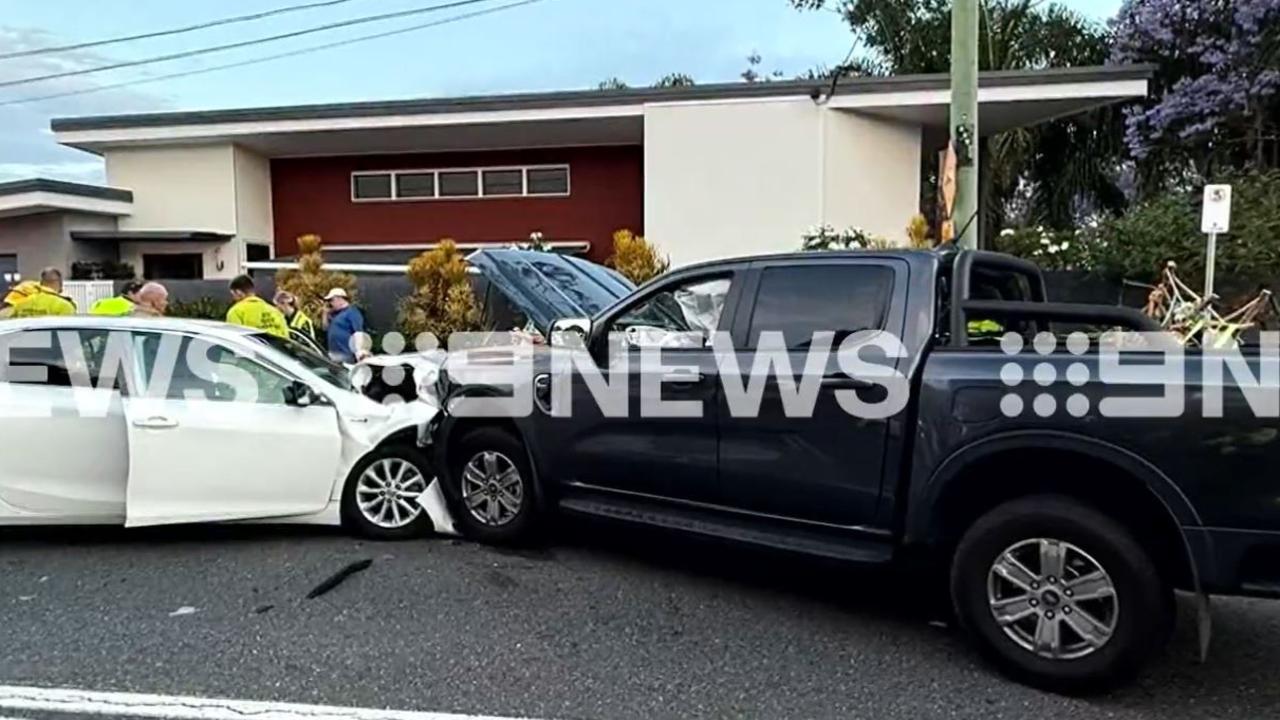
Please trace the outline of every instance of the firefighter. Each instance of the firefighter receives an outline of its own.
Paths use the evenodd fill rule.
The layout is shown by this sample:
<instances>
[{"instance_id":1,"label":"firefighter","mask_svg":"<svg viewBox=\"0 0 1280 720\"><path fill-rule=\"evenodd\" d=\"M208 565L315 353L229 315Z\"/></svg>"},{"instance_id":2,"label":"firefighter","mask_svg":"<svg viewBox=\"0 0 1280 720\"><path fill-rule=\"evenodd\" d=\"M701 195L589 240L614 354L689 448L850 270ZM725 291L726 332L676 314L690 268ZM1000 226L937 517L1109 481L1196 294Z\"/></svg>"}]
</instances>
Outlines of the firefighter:
<instances>
[{"instance_id":1,"label":"firefighter","mask_svg":"<svg viewBox=\"0 0 1280 720\"><path fill-rule=\"evenodd\" d=\"M98 300L89 308L89 314L96 316L124 317L133 313L138 303L138 293L144 285L140 282L133 279L124 284L119 295Z\"/></svg>"},{"instance_id":2,"label":"firefighter","mask_svg":"<svg viewBox=\"0 0 1280 720\"><path fill-rule=\"evenodd\" d=\"M76 313L76 306L72 300L62 295L63 280L61 271L55 268L47 268L41 272L39 284L34 293L14 305L10 316L14 318L24 318L71 315Z\"/></svg>"},{"instance_id":3,"label":"firefighter","mask_svg":"<svg viewBox=\"0 0 1280 720\"><path fill-rule=\"evenodd\" d=\"M281 312L258 296L253 279L247 275L240 275L233 279L229 286L232 298L235 302L228 312L226 322L260 330L273 335L287 339L289 335L288 323Z\"/></svg>"},{"instance_id":4,"label":"firefighter","mask_svg":"<svg viewBox=\"0 0 1280 720\"><path fill-rule=\"evenodd\" d=\"M304 335L314 342L317 338L313 322L298 306L297 298L291 293L281 290L276 293L273 299L273 304L284 316L290 329Z\"/></svg>"}]
</instances>

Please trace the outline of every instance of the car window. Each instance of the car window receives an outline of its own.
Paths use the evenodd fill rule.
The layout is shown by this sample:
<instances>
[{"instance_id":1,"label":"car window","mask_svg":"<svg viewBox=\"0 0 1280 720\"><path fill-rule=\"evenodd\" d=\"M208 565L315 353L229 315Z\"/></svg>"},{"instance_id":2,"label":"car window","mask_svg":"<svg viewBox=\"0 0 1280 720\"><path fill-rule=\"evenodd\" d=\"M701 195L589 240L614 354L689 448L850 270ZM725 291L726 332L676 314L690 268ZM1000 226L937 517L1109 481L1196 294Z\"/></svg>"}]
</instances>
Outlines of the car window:
<instances>
[{"instance_id":1,"label":"car window","mask_svg":"<svg viewBox=\"0 0 1280 720\"><path fill-rule=\"evenodd\" d=\"M285 389L292 384L293 380L248 356L238 354L226 346L203 339L166 333L138 333L136 341L145 386L144 393L151 397L228 402L247 402L265 404L285 404Z\"/></svg>"},{"instance_id":2,"label":"car window","mask_svg":"<svg viewBox=\"0 0 1280 720\"><path fill-rule=\"evenodd\" d=\"M885 266L850 264L814 265L766 268L762 273L749 331L749 348L757 348L762 332L773 331L781 333L789 350L806 350L812 342L814 333L834 332L833 344L837 346L848 336L861 331L883 329L893 287L893 271Z\"/></svg>"},{"instance_id":3,"label":"car window","mask_svg":"<svg viewBox=\"0 0 1280 720\"><path fill-rule=\"evenodd\" d=\"M699 348L706 347L712 333L719 327L731 283L731 277L701 278L663 290L625 312L614 321L608 332L625 334L629 344L634 347L678 348Z\"/></svg>"},{"instance_id":4,"label":"car window","mask_svg":"<svg viewBox=\"0 0 1280 720\"><path fill-rule=\"evenodd\" d=\"M123 387L122 365L124 345L110 348L113 353L108 353L110 332L103 330L69 329L33 330L0 335L0 381L16 384L42 385L56 387L91 386ZM104 356L113 359L109 364L109 377L103 378Z\"/></svg>"},{"instance_id":5,"label":"car window","mask_svg":"<svg viewBox=\"0 0 1280 720\"><path fill-rule=\"evenodd\" d=\"M256 333L248 336L250 340L272 348L286 355L331 385L348 390L352 389L351 382L351 373L346 366L334 361L315 347L313 343L294 338L292 334L288 340L268 333Z\"/></svg>"}]
</instances>

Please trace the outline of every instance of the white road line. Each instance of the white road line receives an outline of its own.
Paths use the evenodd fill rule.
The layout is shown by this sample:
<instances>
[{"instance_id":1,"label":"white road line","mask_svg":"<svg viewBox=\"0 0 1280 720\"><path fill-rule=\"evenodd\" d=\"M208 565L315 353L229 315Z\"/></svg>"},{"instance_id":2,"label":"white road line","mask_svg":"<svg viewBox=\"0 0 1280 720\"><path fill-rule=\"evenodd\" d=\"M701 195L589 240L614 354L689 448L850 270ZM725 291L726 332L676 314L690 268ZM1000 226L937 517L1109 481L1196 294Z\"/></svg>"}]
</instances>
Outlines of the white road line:
<instances>
[{"instance_id":1,"label":"white road line","mask_svg":"<svg viewBox=\"0 0 1280 720\"><path fill-rule=\"evenodd\" d=\"M0 710L56 712L81 715L121 716L178 720L331 720L519 720L515 718L430 712L401 711L359 708L145 694L11 686L0 686Z\"/></svg>"}]
</instances>

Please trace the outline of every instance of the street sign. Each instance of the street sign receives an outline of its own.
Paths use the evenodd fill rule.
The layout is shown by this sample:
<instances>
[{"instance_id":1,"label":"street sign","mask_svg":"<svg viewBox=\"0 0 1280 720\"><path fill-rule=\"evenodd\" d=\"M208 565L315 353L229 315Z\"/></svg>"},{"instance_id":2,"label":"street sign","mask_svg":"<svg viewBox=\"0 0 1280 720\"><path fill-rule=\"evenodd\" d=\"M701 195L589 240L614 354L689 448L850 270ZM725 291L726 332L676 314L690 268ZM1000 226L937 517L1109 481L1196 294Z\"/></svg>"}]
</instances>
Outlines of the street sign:
<instances>
[{"instance_id":1,"label":"street sign","mask_svg":"<svg viewBox=\"0 0 1280 720\"><path fill-rule=\"evenodd\" d=\"M1208 234L1228 233L1229 228L1231 205L1231 185L1206 185L1204 191L1202 217L1202 232Z\"/></svg>"}]
</instances>

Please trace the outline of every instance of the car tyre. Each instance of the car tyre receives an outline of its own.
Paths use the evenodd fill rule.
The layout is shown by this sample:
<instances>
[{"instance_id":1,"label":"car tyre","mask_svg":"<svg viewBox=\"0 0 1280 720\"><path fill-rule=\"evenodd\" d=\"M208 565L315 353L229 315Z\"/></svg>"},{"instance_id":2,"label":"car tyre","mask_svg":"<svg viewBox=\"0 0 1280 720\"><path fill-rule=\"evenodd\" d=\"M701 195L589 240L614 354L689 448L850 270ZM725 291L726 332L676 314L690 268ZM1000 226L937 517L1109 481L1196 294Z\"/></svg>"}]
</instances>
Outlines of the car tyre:
<instances>
[{"instance_id":1,"label":"car tyre","mask_svg":"<svg viewBox=\"0 0 1280 720\"><path fill-rule=\"evenodd\" d=\"M427 457L414 447L397 445L376 450L363 457L353 468L344 487L341 506L343 526L354 534L377 540L400 540L416 538L429 534L434 530L431 518L418 501L418 496L426 491L435 476ZM362 510L362 502L367 509Z\"/></svg>"},{"instance_id":2,"label":"car tyre","mask_svg":"<svg viewBox=\"0 0 1280 720\"><path fill-rule=\"evenodd\" d=\"M952 600L960 624L993 663L1012 678L1046 690L1070 694L1106 691L1132 678L1169 637L1176 610L1171 588L1163 581L1154 562L1132 534L1110 516L1067 496L1039 495L1007 502L982 516L964 534L953 557L950 579Z\"/></svg>"},{"instance_id":3,"label":"car tyre","mask_svg":"<svg viewBox=\"0 0 1280 720\"><path fill-rule=\"evenodd\" d=\"M457 528L468 538L491 544L521 544L535 538L539 509L537 484L524 444L509 432L502 429L489 427L469 431L449 452L447 476L443 489Z\"/></svg>"}]
</instances>

